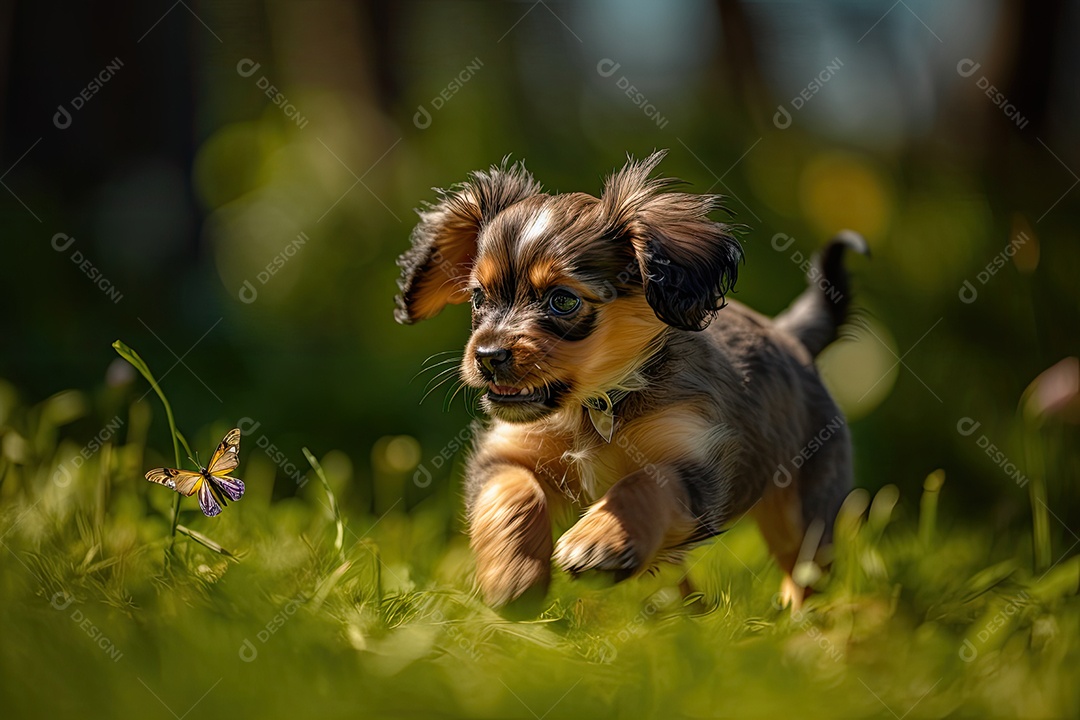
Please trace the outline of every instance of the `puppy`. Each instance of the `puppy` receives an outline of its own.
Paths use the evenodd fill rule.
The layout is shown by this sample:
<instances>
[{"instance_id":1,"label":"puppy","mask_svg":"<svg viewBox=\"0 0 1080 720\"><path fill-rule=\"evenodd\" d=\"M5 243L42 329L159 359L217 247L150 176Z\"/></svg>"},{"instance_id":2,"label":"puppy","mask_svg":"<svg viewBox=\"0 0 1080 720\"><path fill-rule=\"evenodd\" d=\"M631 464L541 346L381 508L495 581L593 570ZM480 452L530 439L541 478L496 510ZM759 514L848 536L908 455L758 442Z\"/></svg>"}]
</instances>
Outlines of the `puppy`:
<instances>
[{"instance_id":1,"label":"puppy","mask_svg":"<svg viewBox=\"0 0 1080 720\"><path fill-rule=\"evenodd\" d=\"M407 324L434 316L450 303L472 303L472 330L459 371L464 384L485 392L479 402L492 420L479 436L467 465L466 506L479 586L486 601L496 606L547 592L553 559L565 572L610 571L619 579L637 575L664 561L677 561L688 548L720 532L729 522L750 510L784 573L783 600L798 606L803 590L791 576L798 560L813 559L815 549L828 543L835 515L852 482L850 439L841 414L821 382L812 359L836 337L849 305L849 282L841 260L845 247L866 253L865 241L853 233L839 234L819 254L809 289L773 321L724 297L735 283L743 252L728 226L708 219L721 198L670 191L673 180L649 177L666 153L658 151L643 161L630 161L607 180L600 196L545 193L521 164L475 173L422 210L408 250L402 257L395 320ZM576 523L554 543L553 521L562 512L582 513Z\"/></svg>"}]
</instances>

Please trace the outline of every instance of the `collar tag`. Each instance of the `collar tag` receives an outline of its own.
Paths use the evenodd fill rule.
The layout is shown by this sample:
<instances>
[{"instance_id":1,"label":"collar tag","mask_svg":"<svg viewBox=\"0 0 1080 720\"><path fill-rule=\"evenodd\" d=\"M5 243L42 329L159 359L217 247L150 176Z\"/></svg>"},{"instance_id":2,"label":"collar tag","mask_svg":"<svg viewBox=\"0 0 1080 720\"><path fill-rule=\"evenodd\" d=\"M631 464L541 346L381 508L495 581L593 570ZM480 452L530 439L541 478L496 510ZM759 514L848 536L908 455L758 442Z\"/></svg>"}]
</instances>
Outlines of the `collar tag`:
<instances>
[{"instance_id":1,"label":"collar tag","mask_svg":"<svg viewBox=\"0 0 1080 720\"><path fill-rule=\"evenodd\" d=\"M590 420L594 428L607 443L611 443L614 427L614 418L613 405L608 397L604 395L596 398L590 398L586 404Z\"/></svg>"}]
</instances>

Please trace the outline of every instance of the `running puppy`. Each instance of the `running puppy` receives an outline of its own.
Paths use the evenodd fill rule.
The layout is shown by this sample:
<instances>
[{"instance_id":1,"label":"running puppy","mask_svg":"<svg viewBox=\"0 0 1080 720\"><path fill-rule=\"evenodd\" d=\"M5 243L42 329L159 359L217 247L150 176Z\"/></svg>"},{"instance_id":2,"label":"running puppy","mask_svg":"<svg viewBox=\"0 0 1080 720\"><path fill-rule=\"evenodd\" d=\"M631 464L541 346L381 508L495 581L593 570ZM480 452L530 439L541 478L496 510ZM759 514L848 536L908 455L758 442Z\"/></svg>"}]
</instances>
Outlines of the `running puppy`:
<instances>
[{"instance_id":1,"label":"running puppy","mask_svg":"<svg viewBox=\"0 0 1080 720\"><path fill-rule=\"evenodd\" d=\"M784 599L798 605L803 591L790 577L807 535L810 554L827 542L840 503L852 485L850 438L837 408L818 376L812 359L835 338L849 306L849 283L841 260L845 247L866 253L866 242L852 232L841 233L824 248L816 263L817 280L784 313L772 320L723 297L734 285L743 252L727 226L707 218L719 205L719 196L670 192L673 180L649 177L666 153L656 152L643 161L632 160L607 180L599 198L584 193L546 194L521 164L476 172L423 210L404 256L395 319L406 324L432 317L450 303L472 304L472 331L459 372L466 385L485 391L480 403L492 419L475 444L467 469L466 503L479 585L488 604L504 605L527 593L544 594L550 580L552 558L566 572L611 571L620 579L642 573L662 561L678 560L688 547L714 535L739 515L751 511L785 574ZM790 462L826 427L836 428L797 470ZM553 519L568 510L579 520L554 543Z\"/></svg>"}]
</instances>

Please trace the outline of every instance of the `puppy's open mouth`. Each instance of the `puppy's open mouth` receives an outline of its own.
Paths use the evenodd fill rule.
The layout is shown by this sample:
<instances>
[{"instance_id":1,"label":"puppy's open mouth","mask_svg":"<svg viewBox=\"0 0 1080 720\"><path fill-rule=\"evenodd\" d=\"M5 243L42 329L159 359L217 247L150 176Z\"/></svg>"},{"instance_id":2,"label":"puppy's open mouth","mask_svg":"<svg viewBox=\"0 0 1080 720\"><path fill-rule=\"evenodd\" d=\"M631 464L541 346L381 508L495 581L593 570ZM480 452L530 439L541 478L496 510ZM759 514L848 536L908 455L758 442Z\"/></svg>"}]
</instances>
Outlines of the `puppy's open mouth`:
<instances>
[{"instance_id":1,"label":"puppy's open mouth","mask_svg":"<svg viewBox=\"0 0 1080 720\"><path fill-rule=\"evenodd\" d=\"M517 403L521 404L525 403L544 402L549 399L549 390L544 386L536 388L498 385L490 382L488 386L487 398L493 402L509 404Z\"/></svg>"},{"instance_id":2,"label":"puppy's open mouth","mask_svg":"<svg viewBox=\"0 0 1080 720\"><path fill-rule=\"evenodd\" d=\"M529 422L537 420L556 410L559 406L561 400L569 390L569 386L560 381L549 381L538 386L530 385L518 385L510 386L489 382L482 400L485 410L500 419L510 422Z\"/></svg>"}]
</instances>

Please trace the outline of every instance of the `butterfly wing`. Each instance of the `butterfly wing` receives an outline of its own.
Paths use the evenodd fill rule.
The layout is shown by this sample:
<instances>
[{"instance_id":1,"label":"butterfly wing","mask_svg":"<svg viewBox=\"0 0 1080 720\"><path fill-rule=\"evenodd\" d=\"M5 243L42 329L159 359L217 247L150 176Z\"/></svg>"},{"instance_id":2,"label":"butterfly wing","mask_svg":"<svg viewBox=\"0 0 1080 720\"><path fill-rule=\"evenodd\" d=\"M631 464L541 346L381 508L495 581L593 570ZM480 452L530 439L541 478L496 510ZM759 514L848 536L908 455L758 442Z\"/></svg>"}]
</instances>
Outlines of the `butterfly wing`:
<instances>
[{"instance_id":1,"label":"butterfly wing","mask_svg":"<svg viewBox=\"0 0 1080 720\"><path fill-rule=\"evenodd\" d=\"M241 499L245 490L245 486L242 480L223 476L211 475L210 479L213 484L232 501L237 501Z\"/></svg>"},{"instance_id":2,"label":"butterfly wing","mask_svg":"<svg viewBox=\"0 0 1080 720\"><path fill-rule=\"evenodd\" d=\"M190 496L196 493L201 487L205 486L204 478L201 473L162 467L153 469L147 472L145 476L147 480L170 488L185 496Z\"/></svg>"},{"instance_id":3,"label":"butterfly wing","mask_svg":"<svg viewBox=\"0 0 1080 720\"><path fill-rule=\"evenodd\" d=\"M237 467L239 463L239 448L241 433L237 427L228 432L212 456L207 468L209 475L226 475ZM241 482L241 493L243 487Z\"/></svg>"},{"instance_id":4,"label":"butterfly wing","mask_svg":"<svg viewBox=\"0 0 1080 720\"><path fill-rule=\"evenodd\" d=\"M214 517L222 512L222 508L215 497L211 487L209 483L202 483L198 488L198 498L200 506L205 515L209 517Z\"/></svg>"},{"instance_id":5,"label":"butterfly wing","mask_svg":"<svg viewBox=\"0 0 1080 720\"><path fill-rule=\"evenodd\" d=\"M186 496L198 494L199 505L206 516L211 517L220 514L226 499L239 500L245 491L243 482L238 479L225 477L239 465L238 453L241 434L239 429L235 428L228 432L212 456L208 467L205 473L166 468L156 468L146 473L146 478L152 482L166 486Z\"/></svg>"}]
</instances>

